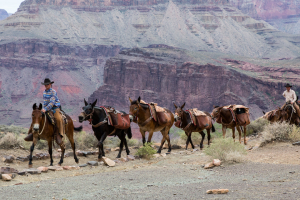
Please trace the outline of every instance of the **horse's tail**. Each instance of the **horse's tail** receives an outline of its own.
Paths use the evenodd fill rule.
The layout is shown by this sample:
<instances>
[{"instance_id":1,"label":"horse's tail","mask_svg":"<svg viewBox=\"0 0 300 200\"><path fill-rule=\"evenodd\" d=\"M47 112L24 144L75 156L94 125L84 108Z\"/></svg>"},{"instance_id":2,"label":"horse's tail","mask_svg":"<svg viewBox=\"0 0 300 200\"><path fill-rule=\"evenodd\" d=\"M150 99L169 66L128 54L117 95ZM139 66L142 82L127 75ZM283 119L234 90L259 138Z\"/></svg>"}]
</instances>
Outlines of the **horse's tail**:
<instances>
[{"instance_id":1,"label":"horse's tail","mask_svg":"<svg viewBox=\"0 0 300 200\"><path fill-rule=\"evenodd\" d=\"M212 125L212 132L215 132L215 128L213 124Z\"/></svg>"},{"instance_id":2,"label":"horse's tail","mask_svg":"<svg viewBox=\"0 0 300 200\"><path fill-rule=\"evenodd\" d=\"M131 127L130 126L127 130L127 132L126 132L129 139L133 138L132 137Z\"/></svg>"},{"instance_id":3,"label":"horse's tail","mask_svg":"<svg viewBox=\"0 0 300 200\"><path fill-rule=\"evenodd\" d=\"M81 126L79 127L74 127L74 131L82 131L83 127Z\"/></svg>"}]
</instances>

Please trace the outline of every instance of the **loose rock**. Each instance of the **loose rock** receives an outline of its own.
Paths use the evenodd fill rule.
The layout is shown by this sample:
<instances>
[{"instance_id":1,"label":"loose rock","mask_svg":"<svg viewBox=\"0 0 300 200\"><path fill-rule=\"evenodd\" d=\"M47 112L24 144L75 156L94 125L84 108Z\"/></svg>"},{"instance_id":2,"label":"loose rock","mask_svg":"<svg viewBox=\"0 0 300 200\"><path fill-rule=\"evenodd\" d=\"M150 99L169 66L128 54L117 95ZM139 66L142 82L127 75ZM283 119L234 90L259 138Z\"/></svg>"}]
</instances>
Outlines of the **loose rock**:
<instances>
[{"instance_id":1,"label":"loose rock","mask_svg":"<svg viewBox=\"0 0 300 200\"><path fill-rule=\"evenodd\" d=\"M205 163L204 169L208 169L214 167L214 166L213 162L211 162L206 164Z\"/></svg>"},{"instance_id":2,"label":"loose rock","mask_svg":"<svg viewBox=\"0 0 300 200\"><path fill-rule=\"evenodd\" d=\"M12 156L4 156L2 159L3 162L10 163L14 163L12 162L16 159Z\"/></svg>"},{"instance_id":3,"label":"loose rock","mask_svg":"<svg viewBox=\"0 0 300 200\"><path fill-rule=\"evenodd\" d=\"M221 165L221 161L218 159L213 159L213 164L216 166L220 166Z\"/></svg>"},{"instance_id":4,"label":"loose rock","mask_svg":"<svg viewBox=\"0 0 300 200\"><path fill-rule=\"evenodd\" d=\"M102 157L102 161L107 165L111 167L115 166L115 162L108 158L104 157Z\"/></svg>"},{"instance_id":5,"label":"loose rock","mask_svg":"<svg viewBox=\"0 0 300 200\"><path fill-rule=\"evenodd\" d=\"M226 194L230 191L227 189L214 189L210 190L206 190L208 191L205 193L210 194Z\"/></svg>"},{"instance_id":6,"label":"loose rock","mask_svg":"<svg viewBox=\"0 0 300 200\"><path fill-rule=\"evenodd\" d=\"M18 170L14 169L15 168L5 167L1 167L0 170L0 174L5 174L18 173Z\"/></svg>"},{"instance_id":7,"label":"loose rock","mask_svg":"<svg viewBox=\"0 0 300 200\"><path fill-rule=\"evenodd\" d=\"M86 164L94 166L98 166L98 162L96 161L88 161L88 163Z\"/></svg>"},{"instance_id":8,"label":"loose rock","mask_svg":"<svg viewBox=\"0 0 300 200\"><path fill-rule=\"evenodd\" d=\"M2 180L5 181L9 181L13 179L7 174L2 174Z\"/></svg>"},{"instance_id":9,"label":"loose rock","mask_svg":"<svg viewBox=\"0 0 300 200\"><path fill-rule=\"evenodd\" d=\"M27 169L26 172L30 174L41 174L41 171L34 168L29 168L31 169Z\"/></svg>"},{"instance_id":10,"label":"loose rock","mask_svg":"<svg viewBox=\"0 0 300 200\"><path fill-rule=\"evenodd\" d=\"M70 170L72 168L69 166L63 166L63 169L66 170Z\"/></svg>"},{"instance_id":11,"label":"loose rock","mask_svg":"<svg viewBox=\"0 0 300 200\"><path fill-rule=\"evenodd\" d=\"M29 157L17 157L16 160L23 162L30 160L27 158Z\"/></svg>"},{"instance_id":12,"label":"loose rock","mask_svg":"<svg viewBox=\"0 0 300 200\"><path fill-rule=\"evenodd\" d=\"M83 165L79 165L79 167L85 167L89 165L87 164L81 164Z\"/></svg>"},{"instance_id":13,"label":"loose rock","mask_svg":"<svg viewBox=\"0 0 300 200\"><path fill-rule=\"evenodd\" d=\"M46 172L48 172L48 167L46 167L40 166L42 167L38 167L37 170L38 170L45 173Z\"/></svg>"},{"instance_id":14,"label":"loose rock","mask_svg":"<svg viewBox=\"0 0 300 200\"><path fill-rule=\"evenodd\" d=\"M135 157L131 155L127 155L127 159L131 161L135 160Z\"/></svg>"}]
</instances>

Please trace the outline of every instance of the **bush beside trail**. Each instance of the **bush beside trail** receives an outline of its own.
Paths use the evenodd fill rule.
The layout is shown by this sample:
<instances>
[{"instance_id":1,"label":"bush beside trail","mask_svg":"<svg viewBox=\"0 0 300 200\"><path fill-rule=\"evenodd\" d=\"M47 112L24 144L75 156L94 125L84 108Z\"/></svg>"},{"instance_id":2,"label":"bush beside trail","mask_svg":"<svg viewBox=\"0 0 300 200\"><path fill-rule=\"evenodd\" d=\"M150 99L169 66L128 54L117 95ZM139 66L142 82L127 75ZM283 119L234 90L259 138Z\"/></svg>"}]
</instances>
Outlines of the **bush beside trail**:
<instances>
[{"instance_id":1,"label":"bush beside trail","mask_svg":"<svg viewBox=\"0 0 300 200\"><path fill-rule=\"evenodd\" d=\"M136 155L143 158L150 159L152 158L155 153L156 155L156 150L152 148L153 143L145 143L145 145L137 150Z\"/></svg>"}]
</instances>

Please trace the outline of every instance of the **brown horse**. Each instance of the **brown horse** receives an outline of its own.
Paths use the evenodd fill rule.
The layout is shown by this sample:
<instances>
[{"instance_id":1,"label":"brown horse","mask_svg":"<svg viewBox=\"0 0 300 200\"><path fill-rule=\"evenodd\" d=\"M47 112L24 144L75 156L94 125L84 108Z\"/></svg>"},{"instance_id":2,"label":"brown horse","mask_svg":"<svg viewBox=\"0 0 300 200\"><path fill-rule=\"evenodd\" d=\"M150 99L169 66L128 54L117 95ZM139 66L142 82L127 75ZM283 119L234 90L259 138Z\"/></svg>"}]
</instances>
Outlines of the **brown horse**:
<instances>
[{"instance_id":1,"label":"brown horse","mask_svg":"<svg viewBox=\"0 0 300 200\"><path fill-rule=\"evenodd\" d=\"M147 131L149 132L148 141L146 142L151 142L151 137L152 139L153 132L160 131L163 137L161 141L161 144L157 152L157 153L161 153L161 150L166 140L168 141L168 145L169 147L168 152L171 152L171 145L169 135L169 131L172 126L174 122L174 117L171 111L167 109L164 110L166 110L165 115L166 121L163 125L159 125L158 122L153 119L151 115L149 106L148 104L140 103L141 99L139 96L138 100L133 101L129 98L131 104L129 113L133 118L140 128L140 131L142 135L143 144L145 144L146 140L145 139L145 132Z\"/></svg>"},{"instance_id":2,"label":"brown horse","mask_svg":"<svg viewBox=\"0 0 300 200\"><path fill-rule=\"evenodd\" d=\"M287 121L288 117L288 115L287 111L284 110L279 107L278 109L270 111L266 113L262 112L264 113L264 116L262 118L266 119L272 123L276 122L280 122Z\"/></svg>"},{"instance_id":3,"label":"brown horse","mask_svg":"<svg viewBox=\"0 0 300 200\"><path fill-rule=\"evenodd\" d=\"M194 146L191 139L192 132L198 132L202 135L202 139L200 143L200 148L202 151L203 147L203 142L205 138L205 134L203 131L205 128L208 136L208 146L210 143L210 137L211 139L210 133L210 129L212 129L212 132L215 132L215 129L212 123L212 119L210 114L206 112L203 112L207 115L205 116L198 116L196 120L196 125L193 123L189 113L188 112L183 110L185 103L181 106L179 107L174 103L175 109L176 107L175 114L175 122L178 122L174 125L184 130L186 135L187 135L186 148L186 150L190 141L191 145L194 150Z\"/></svg>"},{"instance_id":4,"label":"brown horse","mask_svg":"<svg viewBox=\"0 0 300 200\"><path fill-rule=\"evenodd\" d=\"M49 152L50 158L50 166L54 165L53 164L52 153L52 146L54 139L54 133L55 129L51 122L47 119L46 115L42 112L41 113L42 108L42 104L40 104L38 108L36 104L33 105L32 118L32 125L31 123L33 138L33 143L30 149L29 163L29 167L32 167L32 155L34 148L34 147L40 139L48 141ZM75 149L75 145L73 137L73 130L79 131L82 127L78 128L74 128L72 119L67 115L66 115L68 122L68 123L65 127L65 132L71 144L73 151L75 162L78 163L79 161L76 155ZM61 152L61 157L59 162L58 165L62 165L65 151L65 146L63 140L62 143L59 145L62 151Z\"/></svg>"},{"instance_id":5,"label":"brown horse","mask_svg":"<svg viewBox=\"0 0 300 200\"><path fill-rule=\"evenodd\" d=\"M286 120L284 120L290 124L295 124L296 126L300 126L300 120L299 116L298 116L296 111L293 107L292 104L287 104L284 108L283 110L286 111L287 115L286 116Z\"/></svg>"},{"instance_id":6,"label":"brown horse","mask_svg":"<svg viewBox=\"0 0 300 200\"><path fill-rule=\"evenodd\" d=\"M232 136L235 141L235 128L238 130L239 134L239 141L241 144L241 126L245 127L244 128L244 142L245 146L247 144L246 137L246 124L244 125L239 125L234 118L230 110L229 109L217 106L214 106L214 108L211 114L211 115L213 118L214 119L220 119L220 121L217 120L217 123L223 124L222 125L223 138L225 138L227 128L231 128L232 130Z\"/></svg>"}]
</instances>

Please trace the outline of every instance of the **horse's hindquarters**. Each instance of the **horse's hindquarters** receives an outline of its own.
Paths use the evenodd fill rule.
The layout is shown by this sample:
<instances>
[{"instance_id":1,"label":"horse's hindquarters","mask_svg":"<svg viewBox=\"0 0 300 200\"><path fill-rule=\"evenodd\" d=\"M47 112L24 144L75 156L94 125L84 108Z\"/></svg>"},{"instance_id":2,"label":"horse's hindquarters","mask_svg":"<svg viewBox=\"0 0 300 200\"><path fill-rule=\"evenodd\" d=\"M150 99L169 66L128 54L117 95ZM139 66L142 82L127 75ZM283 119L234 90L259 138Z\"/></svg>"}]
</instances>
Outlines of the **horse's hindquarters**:
<instances>
[{"instance_id":1,"label":"horse's hindquarters","mask_svg":"<svg viewBox=\"0 0 300 200\"><path fill-rule=\"evenodd\" d=\"M249 114L247 113L243 113L241 114L237 114L236 116L238 124L242 126L246 126L246 125L250 124Z\"/></svg>"},{"instance_id":2,"label":"horse's hindquarters","mask_svg":"<svg viewBox=\"0 0 300 200\"><path fill-rule=\"evenodd\" d=\"M201 128L199 129L204 129L211 128L212 123L211 122L211 118L207 116L197 116L196 119L197 123L197 127Z\"/></svg>"},{"instance_id":3,"label":"horse's hindquarters","mask_svg":"<svg viewBox=\"0 0 300 200\"><path fill-rule=\"evenodd\" d=\"M166 125L169 121L170 123L171 119L169 113L165 112L157 112L156 115L158 120L158 124L161 126Z\"/></svg>"}]
</instances>

